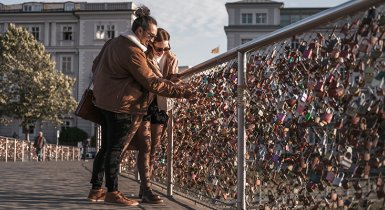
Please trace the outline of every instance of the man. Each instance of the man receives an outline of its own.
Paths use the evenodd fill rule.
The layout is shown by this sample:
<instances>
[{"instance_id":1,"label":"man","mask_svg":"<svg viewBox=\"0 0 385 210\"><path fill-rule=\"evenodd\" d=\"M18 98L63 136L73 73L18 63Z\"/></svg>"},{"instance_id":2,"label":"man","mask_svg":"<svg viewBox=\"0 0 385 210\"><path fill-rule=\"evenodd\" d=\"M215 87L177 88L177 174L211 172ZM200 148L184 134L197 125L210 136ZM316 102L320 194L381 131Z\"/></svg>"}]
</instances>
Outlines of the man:
<instances>
[{"instance_id":1,"label":"man","mask_svg":"<svg viewBox=\"0 0 385 210\"><path fill-rule=\"evenodd\" d=\"M148 66L145 52L149 43L153 40L157 33L157 23L155 19L149 15L150 12L148 8L143 6L138 8L135 13L137 17L132 24L132 29L121 35L108 41L94 61L93 67L94 77L94 100L95 106L99 108L103 117L101 125L102 127L102 139L101 148L96 156L94 161L91 181L92 187L89 194L88 199L92 201L103 201L107 203L113 203L130 206L139 204L136 200L132 200L125 197L118 189L118 183L119 159L123 150L126 148L139 127L143 117L147 112L147 108L153 97L153 93L163 96L177 98L188 98L192 95L192 91L185 85L177 85L170 81L157 77ZM159 200L159 196L154 195L150 187L144 189L142 200L146 202L151 202ZM106 186L108 190L106 194L102 186L104 174L105 174ZM143 170L149 170L148 166Z\"/></svg>"},{"instance_id":2,"label":"man","mask_svg":"<svg viewBox=\"0 0 385 210\"><path fill-rule=\"evenodd\" d=\"M43 132L40 131L38 135L35 139L34 145L37 157L39 162L42 161L43 161L42 152L46 143L46 140L44 136L43 137Z\"/></svg>"}]
</instances>

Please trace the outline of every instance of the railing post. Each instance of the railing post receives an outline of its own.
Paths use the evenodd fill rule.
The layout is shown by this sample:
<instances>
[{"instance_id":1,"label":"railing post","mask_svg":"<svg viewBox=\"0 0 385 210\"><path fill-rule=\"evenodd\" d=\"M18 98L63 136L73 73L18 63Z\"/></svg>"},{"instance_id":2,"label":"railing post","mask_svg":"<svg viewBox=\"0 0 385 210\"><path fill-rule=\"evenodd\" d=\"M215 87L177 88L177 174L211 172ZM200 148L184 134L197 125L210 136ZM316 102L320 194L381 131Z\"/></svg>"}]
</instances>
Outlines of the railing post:
<instances>
[{"instance_id":1,"label":"railing post","mask_svg":"<svg viewBox=\"0 0 385 210\"><path fill-rule=\"evenodd\" d=\"M75 159L75 147L72 147L72 161L76 160Z\"/></svg>"},{"instance_id":2,"label":"railing post","mask_svg":"<svg viewBox=\"0 0 385 210\"><path fill-rule=\"evenodd\" d=\"M25 160L24 149L25 151L24 144L24 140L21 141L22 147L22 155L21 153L22 157L22 162L26 161Z\"/></svg>"},{"instance_id":3,"label":"railing post","mask_svg":"<svg viewBox=\"0 0 385 210\"><path fill-rule=\"evenodd\" d=\"M18 140L14 139L14 162L18 161L17 160L17 141Z\"/></svg>"},{"instance_id":4,"label":"railing post","mask_svg":"<svg viewBox=\"0 0 385 210\"><path fill-rule=\"evenodd\" d=\"M61 148L61 161L63 161L64 151L63 146L59 147Z\"/></svg>"},{"instance_id":5,"label":"railing post","mask_svg":"<svg viewBox=\"0 0 385 210\"><path fill-rule=\"evenodd\" d=\"M30 137L28 133L26 136L26 140L28 143L27 142L28 147L28 151L27 149L28 155L28 161L31 161L32 150L31 146Z\"/></svg>"},{"instance_id":6,"label":"railing post","mask_svg":"<svg viewBox=\"0 0 385 210\"><path fill-rule=\"evenodd\" d=\"M46 151L47 146L46 146L42 148L43 152L42 150L42 156L43 154L42 158L43 163L45 161L45 157Z\"/></svg>"},{"instance_id":7,"label":"railing post","mask_svg":"<svg viewBox=\"0 0 385 210\"><path fill-rule=\"evenodd\" d=\"M245 137L245 99L244 95L246 84L245 86L246 68L246 53L238 52L238 73L237 96L238 130L238 141L237 168L237 208L238 210L242 209L246 209L245 194L245 185L246 175L245 168L246 170L245 163L246 146Z\"/></svg>"},{"instance_id":8,"label":"railing post","mask_svg":"<svg viewBox=\"0 0 385 210\"><path fill-rule=\"evenodd\" d=\"M49 148L50 148L49 151L49 161L53 160L52 159L52 146L50 143Z\"/></svg>"},{"instance_id":9,"label":"railing post","mask_svg":"<svg viewBox=\"0 0 385 210\"><path fill-rule=\"evenodd\" d=\"M168 143L167 150L167 196L172 196L173 194L173 110L170 111L169 124L167 130Z\"/></svg>"},{"instance_id":10,"label":"railing post","mask_svg":"<svg viewBox=\"0 0 385 210\"><path fill-rule=\"evenodd\" d=\"M140 177L137 165L136 163L135 171L134 172L135 176L135 180L140 181ZM138 153L140 152L136 151L135 152L135 159L138 160Z\"/></svg>"},{"instance_id":11,"label":"railing post","mask_svg":"<svg viewBox=\"0 0 385 210\"><path fill-rule=\"evenodd\" d=\"M58 145L56 145L55 150L55 161L57 161L58 155Z\"/></svg>"},{"instance_id":12,"label":"railing post","mask_svg":"<svg viewBox=\"0 0 385 210\"><path fill-rule=\"evenodd\" d=\"M7 162L8 156L7 158L8 154L8 138L5 138L5 162Z\"/></svg>"}]
</instances>

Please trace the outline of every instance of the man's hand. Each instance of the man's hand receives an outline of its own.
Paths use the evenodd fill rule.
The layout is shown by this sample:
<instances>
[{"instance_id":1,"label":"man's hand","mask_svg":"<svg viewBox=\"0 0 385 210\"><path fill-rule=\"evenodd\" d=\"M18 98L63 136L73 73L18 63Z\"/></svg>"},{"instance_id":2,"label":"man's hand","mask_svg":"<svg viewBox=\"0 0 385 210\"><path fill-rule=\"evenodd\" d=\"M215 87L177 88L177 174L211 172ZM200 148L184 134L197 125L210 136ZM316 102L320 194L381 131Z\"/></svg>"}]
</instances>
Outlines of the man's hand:
<instances>
[{"instance_id":1,"label":"man's hand","mask_svg":"<svg viewBox=\"0 0 385 210\"><path fill-rule=\"evenodd\" d=\"M181 87L184 89L183 98L184 98L188 99L193 97L197 94L196 93L195 89L190 86L190 85L185 83L181 83Z\"/></svg>"}]
</instances>

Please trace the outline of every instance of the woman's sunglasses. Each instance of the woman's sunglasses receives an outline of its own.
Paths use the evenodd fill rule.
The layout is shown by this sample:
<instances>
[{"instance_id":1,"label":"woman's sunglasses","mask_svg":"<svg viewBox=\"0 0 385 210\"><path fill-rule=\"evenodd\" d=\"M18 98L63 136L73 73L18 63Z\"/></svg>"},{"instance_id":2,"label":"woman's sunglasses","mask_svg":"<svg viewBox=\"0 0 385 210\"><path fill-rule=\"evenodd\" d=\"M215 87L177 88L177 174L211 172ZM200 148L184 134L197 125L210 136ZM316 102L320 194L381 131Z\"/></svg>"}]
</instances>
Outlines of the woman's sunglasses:
<instances>
[{"instance_id":1,"label":"woman's sunglasses","mask_svg":"<svg viewBox=\"0 0 385 210\"><path fill-rule=\"evenodd\" d=\"M170 50L171 48L170 47L162 48L158 48L154 46L154 50L157 52L162 52L162 51L166 52Z\"/></svg>"}]
</instances>

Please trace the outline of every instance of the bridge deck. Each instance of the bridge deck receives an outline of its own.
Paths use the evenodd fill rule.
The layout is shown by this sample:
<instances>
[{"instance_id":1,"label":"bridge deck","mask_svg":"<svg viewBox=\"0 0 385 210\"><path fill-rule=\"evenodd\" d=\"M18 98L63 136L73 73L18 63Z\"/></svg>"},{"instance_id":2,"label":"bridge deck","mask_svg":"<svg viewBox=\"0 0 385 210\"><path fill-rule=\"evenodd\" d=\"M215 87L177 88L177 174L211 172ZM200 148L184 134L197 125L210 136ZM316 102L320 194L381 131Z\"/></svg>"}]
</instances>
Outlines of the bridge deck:
<instances>
[{"instance_id":1,"label":"bridge deck","mask_svg":"<svg viewBox=\"0 0 385 210\"><path fill-rule=\"evenodd\" d=\"M0 186L0 209L82 209L174 209L207 209L207 208L184 198L176 195L172 197L166 197L166 191L154 188L155 192L162 196L165 202L162 204L148 204L142 203L138 206L134 207L128 207L99 203L95 203L89 202L86 198L90 188L89 180L91 175L92 161L87 162L81 161L65 161L61 162L22 162L10 163L0 162L0 175L2 183ZM139 187L139 183L133 179L127 177L119 176L119 190L123 192L129 197L139 201L137 195Z\"/></svg>"}]
</instances>

